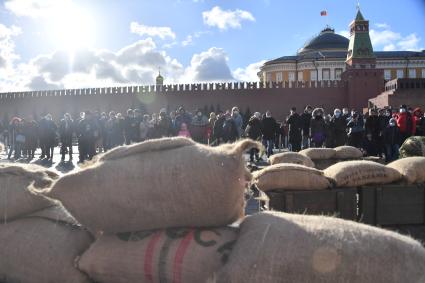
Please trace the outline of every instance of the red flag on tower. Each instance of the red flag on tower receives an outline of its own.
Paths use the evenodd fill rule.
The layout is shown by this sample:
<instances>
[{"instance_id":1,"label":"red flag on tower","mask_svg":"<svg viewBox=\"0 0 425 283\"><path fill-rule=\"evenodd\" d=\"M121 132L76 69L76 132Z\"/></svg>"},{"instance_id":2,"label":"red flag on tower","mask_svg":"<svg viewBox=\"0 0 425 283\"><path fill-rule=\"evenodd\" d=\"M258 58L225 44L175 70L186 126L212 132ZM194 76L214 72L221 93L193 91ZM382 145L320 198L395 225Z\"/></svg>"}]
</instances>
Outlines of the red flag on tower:
<instances>
[{"instance_id":1,"label":"red flag on tower","mask_svg":"<svg viewBox=\"0 0 425 283\"><path fill-rule=\"evenodd\" d=\"M327 16L327 12L328 11L324 10L320 12L320 15L323 16Z\"/></svg>"}]
</instances>

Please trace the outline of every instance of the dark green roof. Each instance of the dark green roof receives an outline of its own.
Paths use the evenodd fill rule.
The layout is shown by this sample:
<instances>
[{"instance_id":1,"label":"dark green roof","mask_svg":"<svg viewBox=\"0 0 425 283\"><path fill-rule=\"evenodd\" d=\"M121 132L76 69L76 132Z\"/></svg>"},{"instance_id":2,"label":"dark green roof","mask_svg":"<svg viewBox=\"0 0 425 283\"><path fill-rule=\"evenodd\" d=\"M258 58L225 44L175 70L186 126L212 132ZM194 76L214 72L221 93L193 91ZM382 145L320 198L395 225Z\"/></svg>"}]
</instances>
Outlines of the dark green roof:
<instances>
[{"instance_id":1,"label":"dark green roof","mask_svg":"<svg viewBox=\"0 0 425 283\"><path fill-rule=\"evenodd\" d=\"M327 50L331 49L336 50L340 49L345 50L348 48L349 43L349 39L339 34L335 34L334 30L328 27L321 31L319 35L307 42L299 52L299 54L317 50Z\"/></svg>"},{"instance_id":2,"label":"dark green roof","mask_svg":"<svg viewBox=\"0 0 425 283\"><path fill-rule=\"evenodd\" d=\"M356 16L355 21L365 21L364 17L363 16L360 11L360 10L359 8Z\"/></svg>"}]
</instances>

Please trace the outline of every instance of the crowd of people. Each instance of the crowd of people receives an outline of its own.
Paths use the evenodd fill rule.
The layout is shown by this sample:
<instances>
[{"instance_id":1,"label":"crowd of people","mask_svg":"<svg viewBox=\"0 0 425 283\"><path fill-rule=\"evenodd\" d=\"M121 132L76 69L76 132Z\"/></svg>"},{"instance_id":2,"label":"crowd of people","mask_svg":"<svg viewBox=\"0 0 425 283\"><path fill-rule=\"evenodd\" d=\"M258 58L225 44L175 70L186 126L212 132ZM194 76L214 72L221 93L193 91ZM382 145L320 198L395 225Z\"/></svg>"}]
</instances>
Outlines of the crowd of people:
<instances>
[{"instance_id":1,"label":"crowd of people","mask_svg":"<svg viewBox=\"0 0 425 283\"><path fill-rule=\"evenodd\" d=\"M78 144L79 162L92 159L95 154L106 151L120 145L134 143L155 138L174 136L182 136L190 138L198 142L214 146L223 143L232 142L245 136L262 142L267 150L267 156L272 155L275 148L287 148L293 152L310 147L334 147L344 145L350 145L362 149L365 155L385 157L388 162L398 158L398 149L405 139L413 135L425 135L425 119L423 111L419 108L413 109L401 104L399 109L386 108L382 109L371 109L365 114L345 108L335 110L331 113L327 113L321 108L314 108L307 105L300 115L294 106L284 121L277 121L269 110L263 114L256 112L251 116L241 114L237 106L225 111L211 112L208 117L199 109L191 113L181 107L168 113L165 108L151 115L142 113L140 109L128 109L126 113L87 111L83 112L74 120L68 112L58 121L54 121L52 115L47 114L39 120L14 117L2 130L3 141L8 147L8 159L34 159L34 154L37 148L41 148L41 159L53 159L54 147L59 147L63 162L68 154L71 161L73 156L73 145ZM260 160L259 152L254 149L250 153L250 161Z\"/></svg>"}]
</instances>

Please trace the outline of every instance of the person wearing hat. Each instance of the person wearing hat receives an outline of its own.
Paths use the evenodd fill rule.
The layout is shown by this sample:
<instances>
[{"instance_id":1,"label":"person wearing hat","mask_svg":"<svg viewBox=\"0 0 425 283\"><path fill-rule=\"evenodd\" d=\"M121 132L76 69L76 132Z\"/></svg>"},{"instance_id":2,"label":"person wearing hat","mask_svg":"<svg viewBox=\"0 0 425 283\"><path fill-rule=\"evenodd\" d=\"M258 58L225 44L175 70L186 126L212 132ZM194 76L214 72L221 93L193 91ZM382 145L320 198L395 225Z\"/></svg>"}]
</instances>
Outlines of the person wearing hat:
<instances>
[{"instance_id":1,"label":"person wearing hat","mask_svg":"<svg viewBox=\"0 0 425 283\"><path fill-rule=\"evenodd\" d=\"M300 116L302 131L302 149L305 149L309 147L310 131L310 124L312 116L313 109L312 106L308 105L307 105L304 110L304 114L303 112Z\"/></svg>"},{"instance_id":2,"label":"person wearing hat","mask_svg":"<svg viewBox=\"0 0 425 283\"><path fill-rule=\"evenodd\" d=\"M388 125L385 129L383 134L383 138L385 149L385 154L386 162L390 162L394 160L398 159L400 143L401 136L400 131L397 125L396 119L392 118L391 118Z\"/></svg>"},{"instance_id":3,"label":"person wearing hat","mask_svg":"<svg viewBox=\"0 0 425 283\"><path fill-rule=\"evenodd\" d=\"M399 111L395 116L398 128L400 129L401 139L400 144L401 144L409 137L415 134L416 128L416 122L413 116L410 112L407 111L407 106L405 105L401 105Z\"/></svg>"}]
</instances>

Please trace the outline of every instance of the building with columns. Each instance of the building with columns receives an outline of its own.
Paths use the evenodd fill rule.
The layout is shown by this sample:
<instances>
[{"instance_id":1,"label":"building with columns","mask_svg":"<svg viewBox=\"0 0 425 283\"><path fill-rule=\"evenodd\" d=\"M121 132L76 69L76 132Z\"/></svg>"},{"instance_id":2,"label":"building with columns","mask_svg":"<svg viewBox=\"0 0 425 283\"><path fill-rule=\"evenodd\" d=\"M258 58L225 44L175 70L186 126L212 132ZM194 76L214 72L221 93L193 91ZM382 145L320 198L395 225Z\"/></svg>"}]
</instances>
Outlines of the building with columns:
<instances>
[{"instance_id":1,"label":"building with columns","mask_svg":"<svg viewBox=\"0 0 425 283\"><path fill-rule=\"evenodd\" d=\"M364 18L359 9L356 17L350 25L350 39L338 34L336 34L334 29L327 27L316 36L309 41L293 56L284 56L267 62L263 65L258 73L261 82L304 81L316 81L337 80L341 80L341 74L346 70L347 66L346 62L349 50L352 46L349 40L355 35L355 31L361 33L363 32L369 34L369 24ZM371 44L368 47L376 59L376 68L383 71L385 81L401 78L425 78L425 50L419 51L377 51L373 52L373 48ZM359 29L354 31L353 28L355 22L363 23L354 27Z\"/></svg>"}]
</instances>

